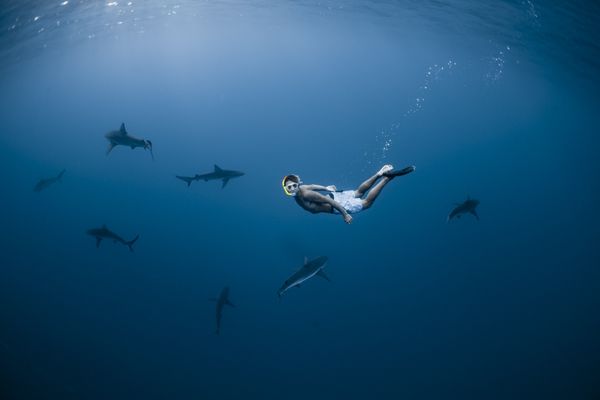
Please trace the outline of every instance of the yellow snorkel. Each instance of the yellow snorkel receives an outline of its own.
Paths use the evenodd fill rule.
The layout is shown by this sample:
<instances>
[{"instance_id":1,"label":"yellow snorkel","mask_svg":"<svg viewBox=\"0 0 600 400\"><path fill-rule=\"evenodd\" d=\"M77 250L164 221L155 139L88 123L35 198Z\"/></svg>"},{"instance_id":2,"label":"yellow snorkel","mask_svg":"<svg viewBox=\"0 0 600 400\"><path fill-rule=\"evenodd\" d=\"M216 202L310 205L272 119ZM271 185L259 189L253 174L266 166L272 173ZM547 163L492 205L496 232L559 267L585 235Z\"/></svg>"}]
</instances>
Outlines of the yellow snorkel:
<instances>
[{"instance_id":1,"label":"yellow snorkel","mask_svg":"<svg viewBox=\"0 0 600 400\"><path fill-rule=\"evenodd\" d=\"M284 191L286 195L291 196L292 196L292 193L289 192L285 186L285 183L288 177L289 176L285 176L282 181L282 186Z\"/></svg>"}]
</instances>

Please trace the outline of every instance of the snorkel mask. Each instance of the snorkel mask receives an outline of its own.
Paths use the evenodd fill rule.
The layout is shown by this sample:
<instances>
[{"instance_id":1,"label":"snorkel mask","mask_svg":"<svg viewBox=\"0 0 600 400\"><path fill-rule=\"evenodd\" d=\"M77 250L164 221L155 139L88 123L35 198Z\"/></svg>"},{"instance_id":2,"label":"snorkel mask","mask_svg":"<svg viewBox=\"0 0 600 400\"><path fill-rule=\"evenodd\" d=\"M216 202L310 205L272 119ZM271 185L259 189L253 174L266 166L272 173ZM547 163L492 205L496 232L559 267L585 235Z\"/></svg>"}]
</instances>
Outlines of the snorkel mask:
<instances>
[{"instance_id":1,"label":"snorkel mask","mask_svg":"<svg viewBox=\"0 0 600 400\"><path fill-rule=\"evenodd\" d=\"M298 175L287 175L283 178L282 182L282 186L284 191L286 195L291 196L295 196L297 192L291 192L290 189L297 189L301 183L300 179ZM292 186L290 188L286 187L288 186Z\"/></svg>"}]
</instances>

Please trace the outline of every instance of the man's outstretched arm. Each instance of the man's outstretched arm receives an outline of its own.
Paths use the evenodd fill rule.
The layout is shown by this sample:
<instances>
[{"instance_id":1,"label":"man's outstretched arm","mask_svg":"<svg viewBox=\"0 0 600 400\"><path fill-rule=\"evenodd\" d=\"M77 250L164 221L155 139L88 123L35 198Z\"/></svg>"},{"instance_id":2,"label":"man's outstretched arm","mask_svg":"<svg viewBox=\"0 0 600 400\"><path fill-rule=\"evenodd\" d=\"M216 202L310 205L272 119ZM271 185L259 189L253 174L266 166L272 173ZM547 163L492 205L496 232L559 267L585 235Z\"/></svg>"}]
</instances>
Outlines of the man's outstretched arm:
<instances>
[{"instance_id":1,"label":"man's outstretched arm","mask_svg":"<svg viewBox=\"0 0 600 400\"><path fill-rule=\"evenodd\" d=\"M302 187L308 190L319 191L328 191L332 192L337 190L337 189L334 185L324 186L320 185L316 185L310 184L312 185L302 185Z\"/></svg>"},{"instance_id":2,"label":"man's outstretched arm","mask_svg":"<svg viewBox=\"0 0 600 400\"><path fill-rule=\"evenodd\" d=\"M343 218L346 223L351 223L352 219L351 215L337 202L331 198L327 196L322 195L318 192L306 190L307 191L303 191L303 197L309 201L321 203L325 203L329 204L341 214Z\"/></svg>"}]
</instances>

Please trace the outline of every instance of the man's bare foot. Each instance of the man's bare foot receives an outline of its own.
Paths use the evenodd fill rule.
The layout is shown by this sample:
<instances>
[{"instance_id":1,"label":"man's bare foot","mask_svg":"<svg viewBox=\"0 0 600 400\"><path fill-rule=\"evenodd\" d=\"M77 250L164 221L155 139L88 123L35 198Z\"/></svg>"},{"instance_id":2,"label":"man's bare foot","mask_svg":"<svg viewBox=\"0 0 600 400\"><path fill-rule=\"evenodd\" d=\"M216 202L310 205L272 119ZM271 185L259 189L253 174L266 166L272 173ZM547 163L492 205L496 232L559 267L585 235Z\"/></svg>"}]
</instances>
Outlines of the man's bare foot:
<instances>
[{"instance_id":1,"label":"man's bare foot","mask_svg":"<svg viewBox=\"0 0 600 400\"><path fill-rule=\"evenodd\" d=\"M377 176L380 177L387 173L388 172L393 170L393 166L390 164L386 164L377 172Z\"/></svg>"}]
</instances>

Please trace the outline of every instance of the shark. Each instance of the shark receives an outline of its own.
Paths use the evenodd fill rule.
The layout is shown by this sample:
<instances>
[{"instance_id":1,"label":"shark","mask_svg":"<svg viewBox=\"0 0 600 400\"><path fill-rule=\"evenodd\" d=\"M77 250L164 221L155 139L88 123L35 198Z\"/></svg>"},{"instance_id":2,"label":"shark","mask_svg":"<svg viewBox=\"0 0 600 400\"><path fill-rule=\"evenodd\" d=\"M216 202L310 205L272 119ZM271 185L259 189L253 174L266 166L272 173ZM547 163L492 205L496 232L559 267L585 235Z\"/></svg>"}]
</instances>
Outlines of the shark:
<instances>
[{"instance_id":1,"label":"shark","mask_svg":"<svg viewBox=\"0 0 600 400\"><path fill-rule=\"evenodd\" d=\"M57 176L49 178L41 179L38 181L33 190L36 192L40 192L45 189L51 186L57 182L62 182L62 178L65 172L64 168Z\"/></svg>"},{"instance_id":2,"label":"shark","mask_svg":"<svg viewBox=\"0 0 600 400\"><path fill-rule=\"evenodd\" d=\"M140 238L138 234L133 240L127 241L115 233L108 229L106 225L104 225L100 228L94 228L87 230L87 234L96 238L96 247L99 248L100 244L103 239L112 240L116 243L116 242L120 242L124 245L128 246L129 250L133 252L133 246L135 242Z\"/></svg>"},{"instance_id":3,"label":"shark","mask_svg":"<svg viewBox=\"0 0 600 400\"><path fill-rule=\"evenodd\" d=\"M245 175L245 173L240 171L230 170L226 170L221 168L215 164L214 167L214 171L209 173L201 174L196 174L195 180L202 180L206 181L213 180L222 180L222 189L226 186L230 179L236 178Z\"/></svg>"},{"instance_id":4,"label":"shark","mask_svg":"<svg viewBox=\"0 0 600 400\"><path fill-rule=\"evenodd\" d=\"M109 141L109 145L106 154L108 155L116 146L121 145L131 147L132 150L138 147L149 150L153 160L152 141L145 139L137 138L129 134L126 129L124 123L122 123L119 130L109 131L105 136L108 141Z\"/></svg>"},{"instance_id":5,"label":"shark","mask_svg":"<svg viewBox=\"0 0 600 400\"><path fill-rule=\"evenodd\" d=\"M471 199L469 195L466 200L462 203L455 204L455 208L451 211L447 218L447 222L454 218L460 218L463 214L468 213L472 214L479 221L479 217L475 208L481 203L477 200Z\"/></svg>"},{"instance_id":6,"label":"shark","mask_svg":"<svg viewBox=\"0 0 600 400\"><path fill-rule=\"evenodd\" d=\"M223 308L227 305L227 306L236 307L229 299L229 287L225 286L222 290L218 298L211 298L210 300L216 302L216 334L219 335L220 333L220 328Z\"/></svg>"},{"instance_id":7,"label":"shark","mask_svg":"<svg viewBox=\"0 0 600 400\"><path fill-rule=\"evenodd\" d=\"M321 256L309 261L307 257L305 257L303 266L286 280L278 291L278 296L280 299L285 292L294 287L299 287L302 283L315 276L318 276L330 282L331 282L330 278L325 274L324 269L329 258L325 256Z\"/></svg>"}]
</instances>

